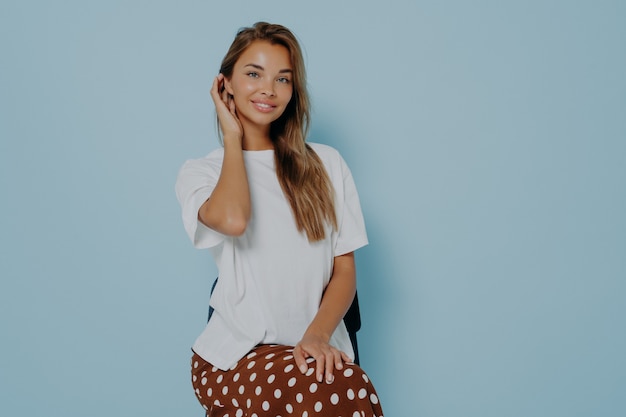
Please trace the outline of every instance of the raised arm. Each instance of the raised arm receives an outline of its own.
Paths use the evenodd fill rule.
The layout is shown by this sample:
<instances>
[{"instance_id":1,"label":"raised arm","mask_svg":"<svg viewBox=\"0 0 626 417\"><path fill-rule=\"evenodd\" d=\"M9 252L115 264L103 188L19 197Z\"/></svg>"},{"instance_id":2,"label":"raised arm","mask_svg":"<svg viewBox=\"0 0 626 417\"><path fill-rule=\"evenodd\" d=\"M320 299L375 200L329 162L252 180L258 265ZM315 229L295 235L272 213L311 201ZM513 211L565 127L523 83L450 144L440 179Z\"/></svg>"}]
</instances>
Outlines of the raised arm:
<instances>
[{"instance_id":1,"label":"raised arm","mask_svg":"<svg viewBox=\"0 0 626 417\"><path fill-rule=\"evenodd\" d=\"M351 360L345 352L340 351L329 344L329 340L353 301L356 291L356 275L354 257L354 252L335 257L333 272L329 283L324 293L318 312L306 331L302 339L296 346L294 350L294 356L296 363L303 373L307 370L306 358L313 357L316 361L316 375L319 382L324 379L328 382L332 382L334 369L341 370L344 362L348 362Z\"/></svg>"},{"instance_id":2,"label":"raised arm","mask_svg":"<svg viewBox=\"0 0 626 417\"><path fill-rule=\"evenodd\" d=\"M243 131L242 126L237 116L233 98L223 89L224 77L221 73L214 81L211 90L211 96L215 104L223 135L224 151L224 157L219 179L210 197L199 209L198 218L205 225L225 235L238 236L244 233L251 213L251 207L248 181L244 161L242 143Z\"/></svg>"}]
</instances>

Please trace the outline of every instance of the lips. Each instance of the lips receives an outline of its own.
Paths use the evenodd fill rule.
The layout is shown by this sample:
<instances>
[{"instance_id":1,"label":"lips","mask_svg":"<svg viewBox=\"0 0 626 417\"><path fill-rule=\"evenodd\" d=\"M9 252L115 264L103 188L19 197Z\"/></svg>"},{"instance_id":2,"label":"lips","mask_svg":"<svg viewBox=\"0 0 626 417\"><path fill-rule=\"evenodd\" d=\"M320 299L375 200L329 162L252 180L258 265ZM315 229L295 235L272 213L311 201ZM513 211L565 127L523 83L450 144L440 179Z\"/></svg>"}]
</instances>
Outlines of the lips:
<instances>
[{"instance_id":1,"label":"lips","mask_svg":"<svg viewBox=\"0 0 626 417\"><path fill-rule=\"evenodd\" d=\"M252 101L253 106L259 111L265 113L267 113L272 111L277 107L271 103L263 101Z\"/></svg>"}]
</instances>

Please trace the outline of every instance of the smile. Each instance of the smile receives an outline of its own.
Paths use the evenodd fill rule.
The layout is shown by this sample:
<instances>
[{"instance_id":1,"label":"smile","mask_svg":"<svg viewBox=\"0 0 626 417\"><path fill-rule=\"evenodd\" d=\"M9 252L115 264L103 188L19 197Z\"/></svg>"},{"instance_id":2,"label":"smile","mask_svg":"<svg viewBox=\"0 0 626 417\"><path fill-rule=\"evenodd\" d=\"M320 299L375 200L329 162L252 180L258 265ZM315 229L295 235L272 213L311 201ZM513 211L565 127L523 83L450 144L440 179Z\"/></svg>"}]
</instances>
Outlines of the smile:
<instances>
[{"instance_id":1,"label":"smile","mask_svg":"<svg viewBox=\"0 0 626 417\"><path fill-rule=\"evenodd\" d=\"M258 102L254 102L255 101L252 102L256 109L262 112L270 112L272 111L277 107L268 103Z\"/></svg>"}]
</instances>

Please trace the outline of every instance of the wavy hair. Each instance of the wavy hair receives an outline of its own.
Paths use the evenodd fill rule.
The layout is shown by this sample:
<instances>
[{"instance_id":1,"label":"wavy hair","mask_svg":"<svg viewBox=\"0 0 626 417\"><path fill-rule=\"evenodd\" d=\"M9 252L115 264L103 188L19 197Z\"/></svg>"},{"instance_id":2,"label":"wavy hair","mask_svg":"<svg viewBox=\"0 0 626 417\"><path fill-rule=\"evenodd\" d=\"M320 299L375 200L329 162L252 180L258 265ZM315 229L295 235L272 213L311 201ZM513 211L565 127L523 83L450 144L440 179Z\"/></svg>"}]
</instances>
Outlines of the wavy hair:
<instances>
[{"instance_id":1,"label":"wavy hair","mask_svg":"<svg viewBox=\"0 0 626 417\"><path fill-rule=\"evenodd\" d=\"M270 125L270 137L273 143L277 176L283 191L290 204L298 230L306 233L309 241L314 242L325 238L325 227L328 223L337 229L334 199L334 188L320 158L306 142L310 120L310 102L306 87L306 73L301 48L296 38L290 30L283 26L264 22L259 22L250 27L240 29L222 62L220 71L228 80L232 76L235 64L244 51L255 41L263 41L284 46L289 52L293 73L293 91L291 99L282 115Z\"/></svg>"}]
</instances>

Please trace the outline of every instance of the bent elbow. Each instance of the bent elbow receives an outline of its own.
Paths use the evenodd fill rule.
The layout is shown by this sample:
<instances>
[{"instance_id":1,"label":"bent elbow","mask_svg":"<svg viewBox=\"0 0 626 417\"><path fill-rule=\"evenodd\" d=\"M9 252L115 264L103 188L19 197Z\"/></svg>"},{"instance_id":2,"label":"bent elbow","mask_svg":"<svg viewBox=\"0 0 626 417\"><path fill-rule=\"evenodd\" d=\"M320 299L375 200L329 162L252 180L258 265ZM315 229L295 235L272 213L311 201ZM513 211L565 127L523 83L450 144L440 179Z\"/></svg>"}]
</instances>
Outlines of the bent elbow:
<instances>
[{"instance_id":1,"label":"bent elbow","mask_svg":"<svg viewBox=\"0 0 626 417\"><path fill-rule=\"evenodd\" d=\"M236 210L224 213L217 213L214 211L203 210L201 209L198 217L201 223L214 230L224 235L237 237L243 235L245 232L248 224L249 216L243 211Z\"/></svg>"},{"instance_id":2,"label":"bent elbow","mask_svg":"<svg viewBox=\"0 0 626 417\"><path fill-rule=\"evenodd\" d=\"M221 232L227 235L236 237L240 236L244 234L247 228L250 216L250 211L238 209L232 209L227 211L222 218L221 227Z\"/></svg>"},{"instance_id":3,"label":"bent elbow","mask_svg":"<svg viewBox=\"0 0 626 417\"><path fill-rule=\"evenodd\" d=\"M224 229L223 233L227 235L237 237L242 235L245 233L248 223L248 219L244 216L235 216L228 218L224 225Z\"/></svg>"}]
</instances>

